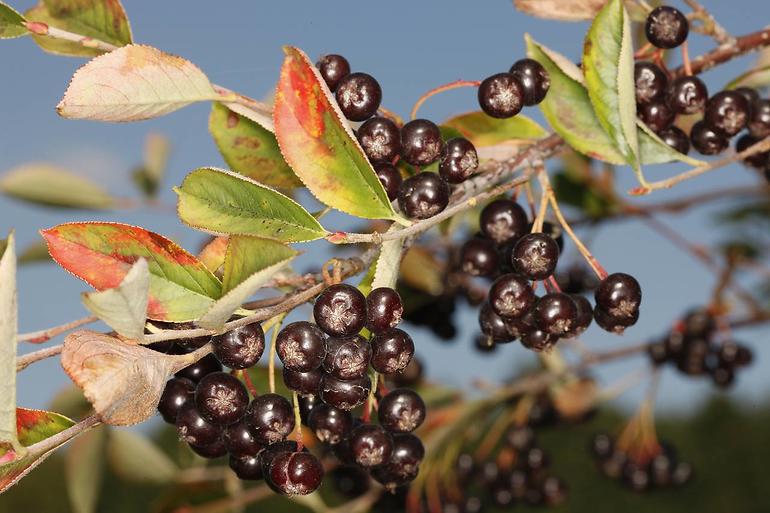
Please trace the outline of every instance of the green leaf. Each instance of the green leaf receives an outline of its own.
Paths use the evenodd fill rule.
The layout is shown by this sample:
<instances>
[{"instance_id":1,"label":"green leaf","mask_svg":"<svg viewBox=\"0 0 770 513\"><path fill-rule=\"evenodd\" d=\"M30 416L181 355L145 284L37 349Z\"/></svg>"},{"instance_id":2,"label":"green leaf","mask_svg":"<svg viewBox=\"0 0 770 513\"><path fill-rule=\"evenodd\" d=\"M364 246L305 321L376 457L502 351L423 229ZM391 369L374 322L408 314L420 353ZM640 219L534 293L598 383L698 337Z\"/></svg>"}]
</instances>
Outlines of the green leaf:
<instances>
[{"instance_id":1,"label":"green leaf","mask_svg":"<svg viewBox=\"0 0 770 513\"><path fill-rule=\"evenodd\" d=\"M297 255L297 251L279 242L273 240L246 236L232 236L229 241L224 263L223 289L224 295L196 323L202 327L210 329L219 329L239 307Z\"/></svg>"},{"instance_id":2,"label":"green leaf","mask_svg":"<svg viewBox=\"0 0 770 513\"><path fill-rule=\"evenodd\" d=\"M598 188L590 186L585 180L581 180L571 173L556 173L553 178L553 184L557 199L561 202L579 208L588 216L595 219L600 219L612 213L615 206L615 201L610 197L605 196Z\"/></svg>"},{"instance_id":3,"label":"green leaf","mask_svg":"<svg viewBox=\"0 0 770 513\"><path fill-rule=\"evenodd\" d=\"M110 209L114 204L114 200L102 187L90 180L49 164L42 163L23 165L13 169L0 177L0 191L9 196L33 203L56 207L99 210Z\"/></svg>"},{"instance_id":4,"label":"green leaf","mask_svg":"<svg viewBox=\"0 0 770 513\"><path fill-rule=\"evenodd\" d=\"M74 425L74 421L64 416L57 413L47 411L22 408L16 408L16 419L18 439L23 446L28 447L34 444L42 441Z\"/></svg>"},{"instance_id":5,"label":"green leaf","mask_svg":"<svg viewBox=\"0 0 770 513\"><path fill-rule=\"evenodd\" d=\"M638 125L639 129L638 136L642 161L645 164L657 164L670 162L676 160L695 166L705 165L704 161L696 159L680 153L660 139L652 130L639 120Z\"/></svg>"},{"instance_id":6,"label":"green leaf","mask_svg":"<svg viewBox=\"0 0 770 513\"><path fill-rule=\"evenodd\" d=\"M468 139L477 147L490 146L517 140L531 140L543 137L548 134L539 124L523 115L519 115L506 119L499 119L493 118L480 111L475 111L453 117L442 124L454 128L459 131L462 136Z\"/></svg>"},{"instance_id":7,"label":"green leaf","mask_svg":"<svg viewBox=\"0 0 770 513\"><path fill-rule=\"evenodd\" d=\"M65 478L71 507L74 513L95 513L103 479L104 455L107 431L103 429L94 429L75 440L66 455L65 464Z\"/></svg>"},{"instance_id":8,"label":"green leaf","mask_svg":"<svg viewBox=\"0 0 770 513\"><path fill-rule=\"evenodd\" d=\"M550 56L553 52L542 47L526 34L527 50L528 56L538 61L549 74L551 82L549 93L540 105L544 115L553 129L575 150L593 158L615 164L626 164L623 156L616 148L613 142L601 127L592 107L586 90L581 83L570 77L562 70Z\"/></svg>"},{"instance_id":9,"label":"green leaf","mask_svg":"<svg viewBox=\"0 0 770 513\"><path fill-rule=\"evenodd\" d=\"M728 83L725 87L725 89L734 89L740 87L765 88L770 86L770 64L752 69L740 75Z\"/></svg>"},{"instance_id":10,"label":"green leaf","mask_svg":"<svg viewBox=\"0 0 770 513\"><path fill-rule=\"evenodd\" d=\"M48 250L47 246L44 241L35 241L24 248L20 253L18 257L18 265L25 265L35 263L48 263L52 262Z\"/></svg>"},{"instance_id":11,"label":"green leaf","mask_svg":"<svg viewBox=\"0 0 770 513\"><path fill-rule=\"evenodd\" d=\"M14 450L18 454L23 454L24 450L17 437L16 398L16 365L17 343L17 303L15 239L12 231L8 237L6 246L0 258L0 447Z\"/></svg>"},{"instance_id":12,"label":"green leaf","mask_svg":"<svg viewBox=\"0 0 770 513\"><path fill-rule=\"evenodd\" d=\"M596 16L585 39L582 64L588 94L599 122L624 157L626 162L636 169L639 169L639 154L636 123L636 113L634 71L634 61L629 18L621 0L610 0Z\"/></svg>"},{"instance_id":13,"label":"green leaf","mask_svg":"<svg viewBox=\"0 0 770 513\"><path fill-rule=\"evenodd\" d=\"M26 20L23 16L14 9L3 2L0 2L0 39L7 39L19 37L27 34L28 32L24 24Z\"/></svg>"},{"instance_id":14,"label":"green leaf","mask_svg":"<svg viewBox=\"0 0 770 513\"><path fill-rule=\"evenodd\" d=\"M328 88L313 64L301 50L293 47L284 47L285 57L276 91L274 111L275 133L283 155L298 177L320 201L336 209L362 218L389 219L405 222L394 210L380 181L340 111Z\"/></svg>"},{"instance_id":15,"label":"green leaf","mask_svg":"<svg viewBox=\"0 0 770 513\"><path fill-rule=\"evenodd\" d=\"M76 71L62 99L56 107L58 114L65 118L117 122L139 121L165 115L196 102L214 100L220 98L204 73L192 63L182 58L145 45L129 45L93 59Z\"/></svg>"},{"instance_id":16,"label":"green leaf","mask_svg":"<svg viewBox=\"0 0 770 513\"><path fill-rule=\"evenodd\" d=\"M96 292L82 293L82 300L86 308L122 336L139 341L143 339L147 313L150 278L147 261L141 258L136 261L120 283L118 287Z\"/></svg>"},{"instance_id":17,"label":"green leaf","mask_svg":"<svg viewBox=\"0 0 770 513\"><path fill-rule=\"evenodd\" d=\"M221 103L214 101L209 121L209 130L219 150L230 169L267 185L280 188L293 188L302 186L302 183L283 159L274 134L252 120L233 111Z\"/></svg>"},{"instance_id":18,"label":"green leaf","mask_svg":"<svg viewBox=\"0 0 770 513\"><path fill-rule=\"evenodd\" d=\"M43 0L26 13L28 19L90 38L100 40L118 46L123 46L132 43L132 37L129 22L120 0ZM77 43L33 34L34 39L43 50L55 54L84 57L91 57L104 53L100 50Z\"/></svg>"},{"instance_id":19,"label":"green leaf","mask_svg":"<svg viewBox=\"0 0 770 513\"><path fill-rule=\"evenodd\" d=\"M110 431L107 446L107 457L110 467L115 474L126 481L137 483L145 483L159 485L171 482L179 469L169 457L146 437L124 429L115 429Z\"/></svg>"},{"instance_id":20,"label":"green leaf","mask_svg":"<svg viewBox=\"0 0 770 513\"><path fill-rule=\"evenodd\" d=\"M151 319L180 322L198 319L221 295L221 282L195 257L165 237L138 227L117 223L90 222L63 224L40 232L48 244L50 255L57 263L98 290L117 288L135 262L143 257L147 259L150 273L149 298L147 314Z\"/></svg>"},{"instance_id":21,"label":"green leaf","mask_svg":"<svg viewBox=\"0 0 770 513\"><path fill-rule=\"evenodd\" d=\"M200 168L193 171L186 177L181 186L175 189L179 197L178 212L181 220L192 227L216 234L240 234L271 238L286 242L300 242L314 240L324 237L327 233L314 217L295 201L272 189L256 182L242 175L215 168Z\"/></svg>"},{"instance_id":22,"label":"green leaf","mask_svg":"<svg viewBox=\"0 0 770 513\"><path fill-rule=\"evenodd\" d=\"M144 151L144 160L143 165L132 173L132 178L135 184L144 195L151 198L155 197L165 174L170 151L170 144L167 138L161 134L151 133L146 137Z\"/></svg>"}]
</instances>

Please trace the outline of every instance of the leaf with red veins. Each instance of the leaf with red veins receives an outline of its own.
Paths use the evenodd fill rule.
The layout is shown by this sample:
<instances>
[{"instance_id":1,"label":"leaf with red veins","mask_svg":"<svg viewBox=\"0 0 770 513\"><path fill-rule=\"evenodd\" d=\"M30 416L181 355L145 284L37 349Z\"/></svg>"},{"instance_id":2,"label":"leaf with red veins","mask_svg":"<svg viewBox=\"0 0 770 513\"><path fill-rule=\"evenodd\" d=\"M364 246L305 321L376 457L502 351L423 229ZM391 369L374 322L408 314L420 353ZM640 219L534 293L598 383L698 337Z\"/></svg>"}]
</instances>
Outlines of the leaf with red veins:
<instances>
[{"instance_id":1,"label":"leaf with red veins","mask_svg":"<svg viewBox=\"0 0 770 513\"><path fill-rule=\"evenodd\" d=\"M116 288L139 257L147 258L150 274L150 290L147 316L152 319L178 322L193 320L203 315L221 294L222 283L195 257L173 242L158 234L131 225L101 222L84 222L63 224L40 232L48 244L49 255L62 267L98 290Z\"/></svg>"}]
</instances>

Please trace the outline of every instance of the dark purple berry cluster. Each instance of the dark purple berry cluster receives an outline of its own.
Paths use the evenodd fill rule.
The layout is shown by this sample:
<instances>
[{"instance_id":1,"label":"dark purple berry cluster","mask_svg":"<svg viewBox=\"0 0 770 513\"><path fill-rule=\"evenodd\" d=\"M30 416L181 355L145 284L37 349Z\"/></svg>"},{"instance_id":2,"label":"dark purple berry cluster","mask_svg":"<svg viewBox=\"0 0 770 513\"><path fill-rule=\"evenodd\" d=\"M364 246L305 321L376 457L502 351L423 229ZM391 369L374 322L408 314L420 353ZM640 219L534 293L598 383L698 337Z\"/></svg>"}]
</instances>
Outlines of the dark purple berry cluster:
<instances>
[{"instance_id":1,"label":"dark purple berry cluster","mask_svg":"<svg viewBox=\"0 0 770 513\"><path fill-rule=\"evenodd\" d=\"M550 87L550 79L547 72L540 63L532 59L526 58L517 61L511 67L508 72L498 73L488 77L481 82L478 89L478 101L481 108L487 115L498 119L510 118L517 115L523 107L536 105L543 101Z\"/></svg>"},{"instance_id":2,"label":"dark purple berry cluster","mask_svg":"<svg viewBox=\"0 0 770 513\"><path fill-rule=\"evenodd\" d=\"M568 496L568 488L565 481L549 473L549 455L538 445L533 429L527 425L512 427L504 436L502 448L494 458L485 458L482 462L469 453L461 453L456 461L455 470L458 485L465 490L474 490L472 495L463 494L463 501L452 500L452 504L466 503L482 505L487 504L496 508L509 508L518 502L533 506L556 506L565 502Z\"/></svg>"},{"instance_id":3,"label":"dark purple berry cluster","mask_svg":"<svg viewBox=\"0 0 770 513\"><path fill-rule=\"evenodd\" d=\"M479 162L478 155L473 144L465 138L457 137L444 141L438 126L428 119L415 119L401 126L388 117L376 115L382 98L382 91L377 81L369 75L362 73L351 73L348 61L340 55L326 55L317 62L319 72L335 96L340 109L347 119L363 123L356 129L356 137L384 187L389 199L395 201L406 216L413 219L424 219L434 216L445 209L450 199L450 184L460 184L475 173ZM417 172L404 180L400 169L396 165L400 159L414 167ZM438 162L438 174L420 169Z\"/></svg>"},{"instance_id":4,"label":"dark purple berry cluster","mask_svg":"<svg viewBox=\"0 0 770 513\"><path fill-rule=\"evenodd\" d=\"M770 100L760 99L758 92L748 87L720 91L709 98L707 86L700 78L693 76L684 76L671 80L667 70L652 62L640 61L635 64L635 88L638 117L664 141L680 153L687 154L691 146L702 155L716 155L728 148L731 138L747 128L747 132L736 141L736 150L741 152L770 134ZM689 32L689 25L685 16L677 8L662 6L653 10L646 19L646 34L649 42L661 49L675 48L685 42ZM763 170L770 175L770 152L764 152L747 158L745 162L748 166ZM689 135L674 124L678 115L692 115L702 113L702 118L692 125Z\"/></svg>"},{"instance_id":5,"label":"dark purple berry cluster","mask_svg":"<svg viewBox=\"0 0 770 513\"><path fill-rule=\"evenodd\" d=\"M751 363L753 356L751 349L744 345L733 341L717 341L715 336L717 331L715 317L705 309L697 309L689 312L665 337L648 345L648 354L655 366L671 363L682 373L689 376L709 376L718 387L725 388L732 386L737 371Z\"/></svg>"},{"instance_id":6,"label":"dark purple berry cluster","mask_svg":"<svg viewBox=\"0 0 770 513\"><path fill-rule=\"evenodd\" d=\"M560 244L554 227L544 225L544 232L531 232L532 227L523 208L512 199L498 199L485 206L480 215L480 234L464 243L460 251L460 269L469 275L494 278L487 297L479 312L479 325L484 336L479 341L479 348L486 349L519 339L524 346L535 351L549 350L559 339L576 337L588 328L593 320L605 331L621 333L638 320L641 297L641 289L637 281L627 274L617 273L605 277L597 286L595 292L596 308L582 295L562 292L554 284L553 276L560 256ZM535 292L537 282L545 282L547 293L539 297Z\"/></svg>"},{"instance_id":7,"label":"dark purple berry cluster","mask_svg":"<svg viewBox=\"0 0 770 513\"><path fill-rule=\"evenodd\" d=\"M660 444L656 443L648 451L634 451L640 454L632 455L630 451L622 450L611 435L605 433L601 433L594 436L591 441L590 449L602 474L614 480L619 480L630 489L641 492L657 489L682 486L690 480L693 474L693 469L691 464L678 458L675 450L671 445L664 443Z\"/></svg>"}]
</instances>

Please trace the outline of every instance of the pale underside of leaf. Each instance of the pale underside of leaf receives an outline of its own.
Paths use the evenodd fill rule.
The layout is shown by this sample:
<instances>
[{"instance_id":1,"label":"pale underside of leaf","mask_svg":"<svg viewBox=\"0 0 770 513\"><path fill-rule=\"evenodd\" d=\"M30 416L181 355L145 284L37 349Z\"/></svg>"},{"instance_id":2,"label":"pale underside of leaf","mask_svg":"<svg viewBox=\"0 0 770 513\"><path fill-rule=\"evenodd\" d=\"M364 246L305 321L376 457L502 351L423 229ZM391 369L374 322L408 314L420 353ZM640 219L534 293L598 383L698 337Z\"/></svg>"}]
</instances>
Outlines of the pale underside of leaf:
<instances>
[{"instance_id":1,"label":"pale underside of leaf","mask_svg":"<svg viewBox=\"0 0 770 513\"><path fill-rule=\"evenodd\" d=\"M251 120L270 132L274 133L274 125L272 113L272 110L265 105L257 104L251 107L247 107L240 103L230 102L222 102L227 108L234 112Z\"/></svg>"},{"instance_id":2,"label":"pale underside of leaf","mask_svg":"<svg viewBox=\"0 0 770 513\"><path fill-rule=\"evenodd\" d=\"M131 268L118 287L101 291L83 294L82 299L87 308L119 334L128 338L140 341L143 337L146 320L150 279L147 260L140 258Z\"/></svg>"},{"instance_id":3,"label":"pale underside of leaf","mask_svg":"<svg viewBox=\"0 0 770 513\"><path fill-rule=\"evenodd\" d=\"M65 339L61 359L62 366L74 383L79 386L104 423L114 425L132 425L142 422L154 414L166 381L170 375L191 363L187 355L173 356L162 354L142 346L130 344L104 334L88 330L81 330L69 334Z\"/></svg>"},{"instance_id":4,"label":"pale underside of leaf","mask_svg":"<svg viewBox=\"0 0 770 513\"><path fill-rule=\"evenodd\" d=\"M18 454L23 454L24 450L17 438L16 413L16 364L17 342L17 305L16 272L15 237L12 231L8 238L6 246L0 258L0 445L13 450Z\"/></svg>"},{"instance_id":5,"label":"pale underside of leaf","mask_svg":"<svg viewBox=\"0 0 770 513\"><path fill-rule=\"evenodd\" d=\"M67 118L119 122L139 121L165 115L194 102L216 100L219 96L204 73L195 65L184 59L145 45L129 45L92 59L75 73L63 98L57 106L58 114Z\"/></svg>"},{"instance_id":6,"label":"pale underside of leaf","mask_svg":"<svg viewBox=\"0 0 770 513\"><path fill-rule=\"evenodd\" d=\"M527 14L541 18L565 21L577 21L590 20L594 18L599 10L604 6L607 0L513 0L515 8ZM635 7L637 3L635 0L625 0L628 7L634 7L635 20L638 21L644 20L645 14L644 10Z\"/></svg>"},{"instance_id":7,"label":"pale underside of leaf","mask_svg":"<svg viewBox=\"0 0 770 513\"><path fill-rule=\"evenodd\" d=\"M110 209L114 204L114 198L98 184L84 177L76 175L68 171L47 163L31 163L14 168L0 177L0 191L12 197L34 203L57 207L92 209Z\"/></svg>"},{"instance_id":8,"label":"pale underside of leaf","mask_svg":"<svg viewBox=\"0 0 770 513\"><path fill-rule=\"evenodd\" d=\"M398 278L403 249L403 239L398 238L382 242L379 256L375 264L376 268L371 286L372 289L383 287L395 288ZM395 225L390 228L389 232L398 231L400 228Z\"/></svg>"}]
</instances>

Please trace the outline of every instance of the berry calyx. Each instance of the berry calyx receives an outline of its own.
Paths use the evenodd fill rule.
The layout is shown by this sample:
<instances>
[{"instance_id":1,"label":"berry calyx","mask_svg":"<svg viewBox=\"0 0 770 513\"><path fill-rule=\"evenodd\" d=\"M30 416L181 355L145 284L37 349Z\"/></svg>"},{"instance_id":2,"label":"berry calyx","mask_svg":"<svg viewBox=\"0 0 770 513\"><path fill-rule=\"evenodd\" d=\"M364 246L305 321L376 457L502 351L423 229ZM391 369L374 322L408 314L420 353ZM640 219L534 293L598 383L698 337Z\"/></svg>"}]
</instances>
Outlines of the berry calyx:
<instances>
[{"instance_id":1,"label":"berry calyx","mask_svg":"<svg viewBox=\"0 0 770 513\"><path fill-rule=\"evenodd\" d=\"M746 127L749 119L751 107L749 103L743 95L734 91L721 91L708 100L704 116L704 120L708 126L725 135L730 137L736 134Z\"/></svg>"},{"instance_id":2,"label":"berry calyx","mask_svg":"<svg viewBox=\"0 0 770 513\"><path fill-rule=\"evenodd\" d=\"M352 417L349 411L343 410L327 404L320 404L312 410L308 419L308 425L314 432L317 438L322 442L333 445L338 443L347 436L348 432L352 429L353 423Z\"/></svg>"},{"instance_id":3,"label":"berry calyx","mask_svg":"<svg viewBox=\"0 0 770 513\"><path fill-rule=\"evenodd\" d=\"M295 427L294 415L292 406L288 400L278 394L268 393L254 398L243 417L253 430L255 439L263 445L270 445L285 439Z\"/></svg>"},{"instance_id":4,"label":"berry calyx","mask_svg":"<svg viewBox=\"0 0 770 513\"><path fill-rule=\"evenodd\" d=\"M391 432L400 433L406 433L411 432L418 428L425 421L426 411L426 407L424 402L418 394L410 389L404 388L393 390L380 400L378 407L378 419L382 427Z\"/></svg>"},{"instance_id":5,"label":"berry calyx","mask_svg":"<svg viewBox=\"0 0 770 513\"><path fill-rule=\"evenodd\" d=\"M530 233L522 237L515 245L512 252L512 263L515 270L522 275L532 280L542 280L552 275L555 269L559 256L559 247L555 240L551 237L543 233Z\"/></svg>"},{"instance_id":6,"label":"berry calyx","mask_svg":"<svg viewBox=\"0 0 770 513\"><path fill-rule=\"evenodd\" d=\"M455 184L462 183L474 173L478 167L479 163L479 158L475 146L468 140L461 137L456 137L448 140L443 147L440 158L439 169L440 176L450 183Z\"/></svg>"},{"instance_id":7,"label":"berry calyx","mask_svg":"<svg viewBox=\"0 0 770 513\"><path fill-rule=\"evenodd\" d=\"M449 202L450 191L447 183L436 173L428 172L422 172L412 176L403 182L398 197L398 202L401 209L410 219L426 219L432 217L445 209Z\"/></svg>"},{"instance_id":8,"label":"berry calyx","mask_svg":"<svg viewBox=\"0 0 770 513\"><path fill-rule=\"evenodd\" d=\"M569 295L562 293L549 293L540 298L536 305L533 313L536 325L541 329L550 334L559 337L569 333L577 323L578 310L574 301Z\"/></svg>"},{"instance_id":9,"label":"berry calyx","mask_svg":"<svg viewBox=\"0 0 770 513\"><path fill-rule=\"evenodd\" d=\"M666 99L669 106L678 114L693 114L702 111L705 107L706 102L708 98L708 91L706 86L700 78L693 76L684 76L673 81L669 86Z\"/></svg>"},{"instance_id":10,"label":"berry calyx","mask_svg":"<svg viewBox=\"0 0 770 513\"><path fill-rule=\"evenodd\" d=\"M371 162L391 162L399 153L401 148L400 133L399 129L393 121L387 118L378 116L366 120L358 129L356 135L365 153Z\"/></svg>"},{"instance_id":11,"label":"berry calyx","mask_svg":"<svg viewBox=\"0 0 770 513\"><path fill-rule=\"evenodd\" d=\"M310 453L304 452L284 452L275 456L269 466L269 471L266 476L273 488L283 495L292 496L310 494L319 488L322 482L324 474L323 467L317 457Z\"/></svg>"},{"instance_id":12,"label":"berry calyx","mask_svg":"<svg viewBox=\"0 0 770 513\"><path fill-rule=\"evenodd\" d=\"M480 229L483 234L500 244L510 241L515 241L528 232L528 222L527 215L523 208L517 203L511 200L505 199L500 199L492 202L485 206L480 215L479 219Z\"/></svg>"},{"instance_id":13,"label":"berry calyx","mask_svg":"<svg viewBox=\"0 0 770 513\"><path fill-rule=\"evenodd\" d=\"M382 91L380 86L374 77L365 73L355 72L357 73L351 73L341 78L335 91L335 96L340 109L345 117L352 121L363 121L374 115L379 107L382 97Z\"/></svg>"},{"instance_id":14,"label":"berry calyx","mask_svg":"<svg viewBox=\"0 0 770 513\"><path fill-rule=\"evenodd\" d=\"M248 391L241 381L228 373L222 372L216 372L208 375L201 379L196 388L195 397L195 403L201 415L211 422L220 425L229 425L239 420L243 415L248 405Z\"/></svg>"},{"instance_id":15,"label":"berry calyx","mask_svg":"<svg viewBox=\"0 0 770 513\"><path fill-rule=\"evenodd\" d=\"M641 287L636 279L629 275L624 273L614 273L609 275L601 281L595 293L595 298L597 309L605 310L611 317L622 320L629 320L638 314L639 308L641 303L642 295Z\"/></svg>"},{"instance_id":16,"label":"berry calyx","mask_svg":"<svg viewBox=\"0 0 770 513\"><path fill-rule=\"evenodd\" d=\"M524 104L524 88L519 79L513 73L499 73L486 78L482 81L478 89L478 101L481 108L486 114L492 117L500 119L513 117L520 112Z\"/></svg>"},{"instance_id":17,"label":"berry calyx","mask_svg":"<svg viewBox=\"0 0 770 513\"><path fill-rule=\"evenodd\" d=\"M326 342L326 355L323 361L323 368L325 372L341 380L347 380L358 379L364 376L368 368L371 357L371 347L367 340L360 335L355 335L348 337L329 337Z\"/></svg>"},{"instance_id":18,"label":"berry calyx","mask_svg":"<svg viewBox=\"0 0 770 513\"><path fill-rule=\"evenodd\" d=\"M349 62L343 56L335 54L328 54L323 56L317 61L316 65L322 77L331 91L334 92L341 80L350 73L351 70Z\"/></svg>"},{"instance_id":19,"label":"berry calyx","mask_svg":"<svg viewBox=\"0 0 770 513\"><path fill-rule=\"evenodd\" d=\"M372 368L376 371L383 374L391 374L404 371L412 360L414 353L414 344L410 336L402 330L395 328L375 335L371 340L371 346L372 350L371 363Z\"/></svg>"},{"instance_id":20,"label":"berry calyx","mask_svg":"<svg viewBox=\"0 0 770 513\"><path fill-rule=\"evenodd\" d=\"M366 322L366 300L362 293L356 288L348 284L340 283L326 288L318 297L315 302L313 311L316 324L326 333L331 336L343 337L357 334L364 326Z\"/></svg>"},{"instance_id":21,"label":"berry calyx","mask_svg":"<svg viewBox=\"0 0 770 513\"><path fill-rule=\"evenodd\" d=\"M367 328L374 333L380 333L396 327L401 321L403 314L403 304L400 296L397 291L389 287L380 287L372 290L366 298L367 312Z\"/></svg>"},{"instance_id":22,"label":"berry calyx","mask_svg":"<svg viewBox=\"0 0 770 513\"><path fill-rule=\"evenodd\" d=\"M414 166L426 166L438 160L441 154L442 148L442 142L440 130L436 124L426 119L415 119L405 124L401 129L401 155L406 162Z\"/></svg>"},{"instance_id":23,"label":"berry calyx","mask_svg":"<svg viewBox=\"0 0 770 513\"><path fill-rule=\"evenodd\" d=\"M504 319L513 319L521 317L525 314L534 306L537 301L534 291L527 280L516 274L510 273L501 276L495 280L490 289L488 296L489 303L493 311L498 315Z\"/></svg>"},{"instance_id":24,"label":"berry calyx","mask_svg":"<svg viewBox=\"0 0 770 513\"><path fill-rule=\"evenodd\" d=\"M307 372L319 368L325 356L326 346L325 336L319 327L307 321L298 321L285 326L279 333L276 339L276 351L285 368L299 372Z\"/></svg>"},{"instance_id":25,"label":"berry calyx","mask_svg":"<svg viewBox=\"0 0 770 513\"><path fill-rule=\"evenodd\" d=\"M516 77L522 87L523 97L523 104L526 106L532 106L541 103L545 98L550 86L550 78L547 72L540 63L535 60L529 58L525 58L515 62L510 69L509 72Z\"/></svg>"},{"instance_id":26,"label":"berry calyx","mask_svg":"<svg viewBox=\"0 0 770 513\"><path fill-rule=\"evenodd\" d=\"M213 353L223 365L232 369L244 369L252 367L258 362L264 352L265 344L264 332L259 322L239 327L220 335L213 336L211 340Z\"/></svg>"},{"instance_id":27,"label":"berry calyx","mask_svg":"<svg viewBox=\"0 0 770 513\"><path fill-rule=\"evenodd\" d=\"M389 461L393 450L393 443L391 435L381 426L372 424L363 424L354 428L350 435L349 440L350 449L354 460L357 464L365 468L375 467L383 464Z\"/></svg>"},{"instance_id":28,"label":"berry calyx","mask_svg":"<svg viewBox=\"0 0 770 513\"><path fill-rule=\"evenodd\" d=\"M682 12L675 8L668 6L659 6L651 11L646 19L645 28L645 34L649 42L658 48L669 49L678 47L686 40L689 33L689 22Z\"/></svg>"}]
</instances>

